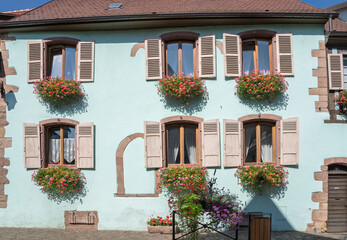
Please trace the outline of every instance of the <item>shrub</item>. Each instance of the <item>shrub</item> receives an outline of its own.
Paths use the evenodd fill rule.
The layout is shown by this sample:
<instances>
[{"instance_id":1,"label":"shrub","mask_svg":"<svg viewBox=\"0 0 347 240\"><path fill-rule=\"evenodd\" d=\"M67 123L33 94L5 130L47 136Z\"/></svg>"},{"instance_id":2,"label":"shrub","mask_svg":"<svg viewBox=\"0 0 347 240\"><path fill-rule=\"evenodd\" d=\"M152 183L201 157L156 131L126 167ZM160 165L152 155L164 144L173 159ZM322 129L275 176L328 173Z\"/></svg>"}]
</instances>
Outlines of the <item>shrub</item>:
<instances>
[{"instance_id":1,"label":"shrub","mask_svg":"<svg viewBox=\"0 0 347 240\"><path fill-rule=\"evenodd\" d=\"M346 114L347 112L347 91L340 91L336 98L335 99L335 103L339 105L340 106L340 110L341 112Z\"/></svg>"},{"instance_id":2,"label":"shrub","mask_svg":"<svg viewBox=\"0 0 347 240\"><path fill-rule=\"evenodd\" d=\"M158 94L162 96L167 99L168 98L174 98L179 102L185 105L189 105L190 100L194 99L207 100L207 92L204 80L200 80L202 79L197 76L193 76L175 75L173 76L166 76L158 81L157 84Z\"/></svg>"},{"instance_id":3,"label":"shrub","mask_svg":"<svg viewBox=\"0 0 347 240\"><path fill-rule=\"evenodd\" d=\"M249 74L240 77L235 79L237 84L236 89L235 95L236 93L240 98L244 100L261 101L271 101L275 99L279 95L285 92L288 88L288 83L281 74L260 74L259 71L254 71Z\"/></svg>"},{"instance_id":4,"label":"shrub","mask_svg":"<svg viewBox=\"0 0 347 240\"><path fill-rule=\"evenodd\" d=\"M54 78L48 77L47 79L43 79L38 81L34 84L34 93L36 93L42 101L50 103L54 106L58 106L63 104L67 104L79 101L84 97L84 91L82 87L80 82L73 80L69 80L59 77Z\"/></svg>"}]
</instances>

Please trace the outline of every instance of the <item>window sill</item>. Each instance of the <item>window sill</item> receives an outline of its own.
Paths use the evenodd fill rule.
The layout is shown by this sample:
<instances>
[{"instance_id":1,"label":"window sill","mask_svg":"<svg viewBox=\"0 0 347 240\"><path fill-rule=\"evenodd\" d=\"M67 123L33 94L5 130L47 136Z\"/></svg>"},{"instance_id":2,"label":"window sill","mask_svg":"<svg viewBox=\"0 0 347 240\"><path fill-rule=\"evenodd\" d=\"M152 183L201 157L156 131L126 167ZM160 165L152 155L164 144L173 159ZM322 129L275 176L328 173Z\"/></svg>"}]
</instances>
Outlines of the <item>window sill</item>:
<instances>
[{"instance_id":1,"label":"window sill","mask_svg":"<svg viewBox=\"0 0 347 240\"><path fill-rule=\"evenodd\" d=\"M131 197L132 198L147 197L157 197L160 195L158 194L119 194L115 193L114 196L114 197L123 198L127 198Z\"/></svg>"}]
</instances>

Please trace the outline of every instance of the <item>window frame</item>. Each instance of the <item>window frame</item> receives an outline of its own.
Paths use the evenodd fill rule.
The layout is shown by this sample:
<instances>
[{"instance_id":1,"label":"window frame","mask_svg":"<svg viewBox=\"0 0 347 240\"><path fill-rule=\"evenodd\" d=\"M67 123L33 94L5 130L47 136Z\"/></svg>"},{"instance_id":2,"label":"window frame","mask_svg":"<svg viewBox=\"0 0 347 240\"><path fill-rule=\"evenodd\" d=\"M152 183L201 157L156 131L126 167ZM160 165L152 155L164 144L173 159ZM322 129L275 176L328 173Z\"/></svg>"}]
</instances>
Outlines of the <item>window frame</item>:
<instances>
[{"instance_id":1,"label":"window frame","mask_svg":"<svg viewBox=\"0 0 347 240\"><path fill-rule=\"evenodd\" d=\"M162 42L162 63L163 75L167 75L168 71L167 49L167 45L171 43L178 43L178 74L181 74L182 72L183 67L182 63L182 43L186 42L187 43L193 43L193 73L194 75L198 75L199 63L198 59L199 59L198 43L200 34L199 34L192 32L169 32L171 33L166 33L161 35L160 37Z\"/></svg>"},{"instance_id":2,"label":"window frame","mask_svg":"<svg viewBox=\"0 0 347 240\"><path fill-rule=\"evenodd\" d=\"M48 60L47 65L47 73L49 73L48 76L51 76L52 67L53 61L52 54L52 50L57 49L61 49L62 53L62 76L60 77L65 77L65 71L66 53L65 48L71 47L69 48L75 48L75 79L77 75L77 68L78 64L77 59L78 56L77 51L77 45L70 45L66 44L64 45L53 45L48 47L48 52L47 50L48 57L47 55Z\"/></svg>"},{"instance_id":3,"label":"window frame","mask_svg":"<svg viewBox=\"0 0 347 240\"><path fill-rule=\"evenodd\" d=\"M260 70L259 69L259 56L258 45L258 41L265 41L269 43L269 69L270 73L274 72L273 63L273 54L272 39L266 38L249 38L251 39L246 39L242 40L241 49L241 54L242 68L242 72L245 72L244 68L243 59L243 44L246 43L250 42L254 43L255 50L253 51L254 67L253 71L256 69Z\"/></svg>"},{"instance_id":4,"label":"window frame","mask_svg":"<svg viewBox=\"0 0 347 240\"><path fill-rule=\"evenodd\" d=\"M75 128L75 163L73 164L68 164L68 166L75 168L77 168L77 138L76 133L77 135L76 127L79 123L80 122L69 119L47 119L49 120L40 121L39 124L40 132L42 133L40 138L41 152L42 159L41 162L41 167L56 166L56 164L50 164L49 161L49 130L53 128L71 127Z\"/></svg>"},{"instance_id":5,"label":"window frame","mask_svg":"<svg viewBox=\"0 0 347 240\"><path fill-rule=\"evenodd\" d=\"M204 119L196 117L190 116L176 116L172 117L169 117L161 120L160 123L162 127L162 155L164 159L164 166L167 167L181 166L185 165L198 166L202 166L202 160L201 162L202 154L202 138L201 131L203 120ZM197 132L196 141L197 159L196 164L184 164L184 159L182 164L182 158L180 164L168 164L167 149L167 139L168 135L167 133L168 127L174 125L188 125L192 126L192 125L196 126L196 134Z\"/></svg>"},{"instance_id":6,"label":"window frame","mask_svg":"<svg viewBox=\"0 0 347 240\"><path fill-rule=\"evenodd\" d=\"M241 161L242 165L258 165L271 164L275 164L279 165L280 163L281 149L281 135L280 122L282 119L282 117L276 115L270 114L252 114L239 118L238 120L241 124L241 132L242 130L241 137ZM251 163L246 163L245 160L245 134L244 125L250 124L254 123L258 124L265 123L272 124L273 126L273 132L275 131L275 134L273 133L273 161L268 163L264 162L258 162L258 156L257 158L257 162ZM257 155L261 156L260 155L260 151L257 150ZM257 149L260 145L257 144ZM258 136L257 137L257 141L259 141ZM261 129L259 128L258 132ZM260 136L259 134L259 138L260 140Z\"/></svg>"}]
</instances>

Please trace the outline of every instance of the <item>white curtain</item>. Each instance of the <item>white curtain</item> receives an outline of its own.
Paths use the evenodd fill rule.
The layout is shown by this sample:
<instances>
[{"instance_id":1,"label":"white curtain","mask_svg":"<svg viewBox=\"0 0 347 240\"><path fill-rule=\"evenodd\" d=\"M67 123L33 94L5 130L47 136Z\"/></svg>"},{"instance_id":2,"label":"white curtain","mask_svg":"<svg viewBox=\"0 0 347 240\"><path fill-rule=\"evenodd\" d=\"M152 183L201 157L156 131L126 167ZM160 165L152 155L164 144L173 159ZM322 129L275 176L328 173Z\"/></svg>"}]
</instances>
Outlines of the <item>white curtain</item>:
<instances>
[{"instance_id":1,"label":"white curtain","mask_svg":"<svg viewBox=\"0 0 347 240\"><path fill-rule=\"evenodd\" d=\"M60 139L50 139L50 162L57 163L61 162L60 161Z\"/></svg>"},{"instance_id":2,"label":"white curtain","mask_svg":"<svg viewBox=\"0 0 347 240\"><path fill-rule=\"evenodd\" d=\"M64 158L68 163L72 163L75 159L75 139L73 138L65 138L64 141Z\"/></svg>"},{"instance_id":3,"label":"white curtain","mask_svg":"<svg viewBox=\"0 0 347 240\"><path fill-rule=\"evenodd\" d=\"M180 129L178 128L172 128L168 130L168 160L169 164L175 164L178 156L180 140ZM179 161L178 162L179 164Z\"/></svg>"},{"instance_id":4,"label":"white curtain","mask_svg":"<svg viewBox=\"0 0 347 240\"><path fill-rule=\"evenodd\" d=\"M185 149L187 153L189 162L191 164L196 164L196 129L194 128L185 127L184 141Z\"/></svg>"},{"instance_id":5,"label":"white curtain","mask_svg":"<svg viewBox=\"0 0 347 240\"><path fill-rule=\"evenodd\" d=\"M250 149L256 147L256 126L250 126L246 128L245 129L245 159L247 160L248 153Z\"/></svg>"},{"instance_id":6,"label":"white curtain","mask_svg":"<svg viewBox=\"0 0 347 240\"><path fill-rule=\"evenodd\" d=\"M52 77L56 77L59 76L59 78L62 74L62 54L60 53L52 53L54 54L53 57L52 62L51 75Z\"/></svg>"},{"instance_id":7,"label":"white curtain","mask_svg":"<svg viewBox=\"0 0 347 240\"><path fill-rule=\"evenodd\" d=\"M273 161L272 152L272 127L270 126L262 126L261 129L261 156L262 162L271 162Z\"/></svg>"}]
</instances>

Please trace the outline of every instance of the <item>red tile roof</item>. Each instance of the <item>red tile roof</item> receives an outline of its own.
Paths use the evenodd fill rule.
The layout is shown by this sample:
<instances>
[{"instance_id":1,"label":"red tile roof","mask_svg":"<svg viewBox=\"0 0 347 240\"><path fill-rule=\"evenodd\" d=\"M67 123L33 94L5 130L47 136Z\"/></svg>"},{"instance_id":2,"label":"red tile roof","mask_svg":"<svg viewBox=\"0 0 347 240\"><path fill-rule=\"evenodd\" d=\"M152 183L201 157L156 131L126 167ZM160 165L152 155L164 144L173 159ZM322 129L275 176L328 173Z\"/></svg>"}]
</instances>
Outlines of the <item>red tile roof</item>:
<instances>
[{"instance_id":1,"label":"red tile roof","mask_svg":"<svg viewBox=\"0 0 347 240\"><path fill-rule=\"evenodd\" d=\"M347 22L344 21L340 19L336 18L337 19L333 19L332 22L333 31L346 32L347 32ZM328 31L329 31L329 23L328 21L325 25L325 30Z\"/></svg>"},{"instance_id":2,"label":"red tile roof","mask_svg":"<svg viewBox=\"0 0 347 240\"><path fill-rule=\"evenodd\" d=\"M177 15L179 16L187 14L211 14L226 13L230 14L235 13L263 14L265 15L273 13L290 14L296 13L299 14L322 14L333 13L330 10L318 8L298 0L53 0L23 15L12 19L7 22L21 22L47 20L71 19L80 18L112 17L147 15L147 16L170 15ZM113 3L122 3L122 7L119 9L108 10L108 6Z\"/></svg>"}]
</instances>

